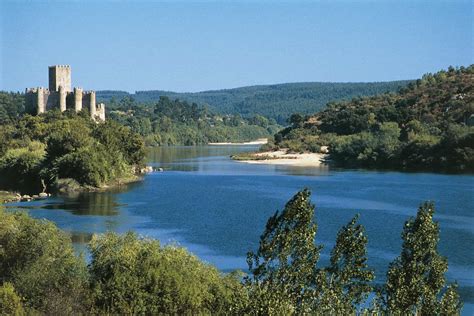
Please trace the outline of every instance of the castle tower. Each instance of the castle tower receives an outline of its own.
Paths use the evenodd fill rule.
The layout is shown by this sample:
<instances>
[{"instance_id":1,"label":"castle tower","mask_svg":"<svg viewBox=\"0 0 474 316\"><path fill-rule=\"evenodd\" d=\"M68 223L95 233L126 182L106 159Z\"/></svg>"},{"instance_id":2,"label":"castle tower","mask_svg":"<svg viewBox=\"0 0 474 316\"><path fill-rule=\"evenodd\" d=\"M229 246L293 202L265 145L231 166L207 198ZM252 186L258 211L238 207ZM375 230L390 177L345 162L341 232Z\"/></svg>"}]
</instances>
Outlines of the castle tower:
<instances>
[{"instance_id":1,"label":"castle tower","mask_svg":"<svg viewBox=\"0 0 474 316\"><path fill-rule=\"evenodd\" d=\"M37 97L36 103L37 105L37 114L40 114L45 112L46 108L45 109L44 94L44 88L40 87L38 87L36 95Z\"/></svg>"},{"instance_id":2,"label":"castle tower","mask_svg":"<svg viewBox=\"0 0 474 316\"><path fill-rule=\"evenodd\" d=\"M103 103L99 103L97 107L97 116L98 120L105 122L105 104Z\"/></svg>"},{"instance_id":3,"label":"castle tower","mask_svg":"<svg viewBox=\"0 0 474 316\"><path fill-rule=\"evenodd\" d=\"M96 95L95 91L90 91L90 116L94 119L96 115L96 109L97 111L96 104Z\"/></svg>"},{"instance_id":4,"label":"castle tower","mask_svg":"<svg viewBox=\"0 0 474 316\"><path fill-rule=\"evenodd\" d=\"M67 111L66 110L66 98L67 94L64 87L61 84L59 87L59 107L61 112Z\"/></svg>"},{"instance_id":5,"label":"castle tower","mask_svg":"<svg viewBox=\"0 0 474 316\"><path fill-rule=\"evenodd\" d=\"M81 88L74 88L74 93L75 107L74 107L76 112L78 112L82 110L83 100L83 89Z\"/></svg>"},{"instance_id":6,"label":"castle tower","mask_svg":"<svg viewBox=\"0 0 474 316\"><path fill-rule=\"evenodd\" d=\"M49 67L49 89L41 87L35 88L27 88L25 91L25 110L31 114L41 114L53 109L58 109L63 112L72 107L77 112L89 107L91 118L96 121L105 121L105 105L101 103L97 105L96 100L96 91L85 91L81 88L75 88L71 91L71 68L67 65L55 65Z\"/></svg>"},{"instance_id":7,"label":"castle tower","mask_svg":"<svg viewBox=\"0 0 474 316\"><path fill-rule=\"evenodd\" d=\"M49 89L51 92L55 91L55 92L59 91L59 88L61 85L66 93L71 92L71 69L69 65L55 65L49 67Z\"/></svg>"}]
</instances>

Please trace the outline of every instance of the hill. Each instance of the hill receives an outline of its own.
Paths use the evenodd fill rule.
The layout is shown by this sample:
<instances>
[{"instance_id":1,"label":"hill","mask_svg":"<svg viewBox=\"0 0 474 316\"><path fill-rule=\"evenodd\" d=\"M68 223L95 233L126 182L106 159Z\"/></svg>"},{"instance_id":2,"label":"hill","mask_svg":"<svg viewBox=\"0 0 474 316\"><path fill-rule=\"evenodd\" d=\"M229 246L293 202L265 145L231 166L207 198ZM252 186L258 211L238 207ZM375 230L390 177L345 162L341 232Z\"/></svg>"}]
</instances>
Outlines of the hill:
<instances>
[{"instance_id":1,"label":"hill","mask_svg":"<svg viewBox=\"0 0 474 316\"><path fill-rule=\"evenodd\" d=\"M320 146L328 145L331 159L337 164L352 167L421 169L474 171L474 65L467 67L453 68L433 74L427 74L396 93L387 93L375 96L328 104L326 109L311 116L292 115L290 120L293 125L281 131L275 135L276 148L289 148L294 151L319 151Z\"/></svg>"},{"instance_id":2,"label":"hill","mask_svg":"<svg viewBox=\"0 0 474 316\"><path fill-rule=\"evenodd\" d=\"M141 103L124 97L108 114L108 118L128 127L133 131L143 136L146 144L150 146L163 145L189 145L206 144L210 142L239 142L271 137L282 127L271 120L259 115L243 119L240 115L223 115L215 113L194 103L190 104L188 102L163 96L153 105Z\"/></svg>"},{"instance_id":3,"label":"hill","mask_svg":"<svg viewBox=\"0 0 474 316\"><path fill-rule=\"evenodd\" d=\"M256 114L275 119L280 124L285 123L290 115L296 112L304 114L314 113L322 109L329 101L344 100L349 100L355 97L375 95L386 92L394 92L407 85L411 81L392 81L390 82L355 83L328 83L316 82L250 86L230 89L206 91L193 93L181 93L157 90L149 91L138 91L133 94L123 91L104 90L97 92L98 101L113 103L125 97L130 97L139 102L157 102L160 96L166 96L172 99L178 99L201 105L208 105L211 110L224 114L239 114L245 117L250 117Z\"/></svg>"}]
</instances>

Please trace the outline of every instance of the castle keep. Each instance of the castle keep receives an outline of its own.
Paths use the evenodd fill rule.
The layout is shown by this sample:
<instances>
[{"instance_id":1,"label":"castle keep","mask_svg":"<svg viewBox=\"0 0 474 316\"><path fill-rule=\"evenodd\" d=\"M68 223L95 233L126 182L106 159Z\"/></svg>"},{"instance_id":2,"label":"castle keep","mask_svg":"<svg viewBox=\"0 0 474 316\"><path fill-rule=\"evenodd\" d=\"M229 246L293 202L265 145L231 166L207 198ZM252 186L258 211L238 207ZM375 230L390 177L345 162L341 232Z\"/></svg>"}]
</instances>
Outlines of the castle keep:
<instances>
[{"instance_id":1,"label":"castle keep","mask_svg":"<svg viewBox=\"0 0 474 316\"><path fill-rule=\"evenodd\" d=\"M27 88L25 92L26 98L26 106L29 113L40 114L52 109L60 109L62 113L68 109L74 109L77 113L84 108L88 109L92 118L101 121L105 121L105 105L102 103L96 104L96 95L95 91L85 91L81 88L77 88L71 89L71 69L69 65L57 65L49 67L49 89L41 87L35 88Z\"/></svg>"}]
</instances>

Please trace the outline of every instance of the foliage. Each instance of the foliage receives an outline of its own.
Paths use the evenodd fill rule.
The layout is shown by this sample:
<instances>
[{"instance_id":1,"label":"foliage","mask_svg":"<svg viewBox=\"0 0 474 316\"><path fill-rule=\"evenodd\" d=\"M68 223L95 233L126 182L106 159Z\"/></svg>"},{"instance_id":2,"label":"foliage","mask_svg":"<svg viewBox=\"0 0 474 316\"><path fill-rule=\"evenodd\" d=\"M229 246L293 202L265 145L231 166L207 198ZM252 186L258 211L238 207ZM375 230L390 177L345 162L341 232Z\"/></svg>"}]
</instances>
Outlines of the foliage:
<instances>
[{"instance_id":1,"label":"foliage","mask_svg":"<svg viewBox=\"0 0 474 316\"><path fill-rule=\"evenodd\" d=\"M405 86L411 81L393 81L391 82L359 83L323 83L319 82L301 83L293 83L253 86L229 89L191 93L180 93L165 91L138 91L132 95L122 91L97 91L98 100L105 101L113 107L120 106L132 98L138 102L152 104L164 96L174 99L178 99L204 106L208 106L210 110L227 115L239 115L250 120L258 115L274 120L280 124L284 124L291 114L295 112L306 114L317 112L323 108L326 103L336 100L346 100L355 97L373 95L389 91L396 91L400 88Z\"/></svg>"},{"instance_id":2,"label":"foliage","mask_svg":"<svg viewBox=\"0 0 474 316\"><path fill-rule=\"evenodd\" d=\"M45 153L44 144L34 141L29 141L24 148L14 148L8 149L4 155L0 157L0 186L14 190L41 191L41 185L39 175L44 157Z\"/></svg>"},{"instance_id":3,"label":"foliage","mask_svg":"<svg viewBox=\"0 0 474 316\"><path fill-rule=\"evenodd\" d=\"M388 93L370 97L358 98L348 101L328 104L325 110L314 115L303 117L295 113L290 119L290 126L277 133L274 138L277 148L289 148L294 151L319 151L321 146L329 146L330 159L339 166L382 168L429 169L455 171L474 171L474 65L467 67L453 68L433 74L428 74L404 88L397 93Z\"/></svg>"},{"instance_id":4,"label":"foliage","mask_svg":"<svg viewBox=\"0 0 474 316\"><path fill-rule=\"evenodd\" d=\"M84 186L99 187L108 183L132 177L133 171L142 166L145 153L144 144L142 138L128 128L120 125L116 122L96 123L82 113L51 111L38 116L25 115L9 124L1 126L0 131L4 136L0 141L0 186L5 189L18 190L25 193L37 193L43 190L45 185L51 190L60 179L69 178Z\"/></svg>"},{"instance_id":5,"label":"foliage","mask_svg":"<svg viewBox=\"0 0 474 316\"><path fill-rule=\"evenodd\" d=\"M242 304L243 292L238 280L232 275L223 277L216 269L201 262L195 257L182 248L169 246L162 248L157 241L141 239L131 232L123 236L110 233L100 237L94 237L90 245L92 260L90 266L92 287L96 304L101 312L128 314L207 314L212 312L226 314L233 311L236 304Z\"/></svg>"},{"instance_id":6,"label":"foliage","mask_svg":"<svg viewBox=\"0 0 474 316\"><path fill-rule=\"evenodd\" d=\"M386 296L388 310L397 314L415 314L428 315L439 314L442 310L450 315L460 314L461 304L455 286L449 286L444 295L440 297L446 282L445 275L448 268L447 259L438 253L437 246L439 239L439 228L437 223L433 221L434 207L433 203L425 203L420 206L416 218L409 219L405 224L402 236L403 243L401 255L392 262L387 273Z\"/></svg>"},{"instance_id":7,"label":"foliage","mask_svg":"<svg viewBox=\"0 0 474 316\"><path fill-rule=\"evenodd\" d=\"M25 314L21 302L20 298L16 292L13 285L9 282L5 282L0 288L0 315L12 315L17 316Z\"/></svg>"},{"instance_id":8,"label":"foliage","mask_svg":"<svg viewBox=\"0 0 474 316\"><path fill-rule=\"evenodd\" d=\"M75 256L69 236L57 229L55 225L49 222L36 220L23 213L7 213L0 208L0 278L5 282L10 282L18 293L25 301L25 307L50 314L69 314L82 311L86 308L88 303L87 288L87 271L83 260Z\"/></svg>"},{"instance_id":9,"label":"foliage","mask_svg":"<svg viewBox=\"0 0 474 316\"><path fill-rule=\"evenodd\" d=\"M259 290L263 287L265 293L279 293L279 295L288 296L288 300L286 304L290 303L296 313L304 312L314 298L314 287L317 277L315 268L319 258L320 247L314 244L317 227L313 220L314 206L310 204L310 190L303 190L295 195L286 205L282 213L277 212L268 220L265 231L260 239L260 244L257 253L248 252L247 259L252 278L248 280L249 284L256 284ZM260 301L265 297L259 297Z\"/></svg>"},{"instance_id":10,"label":"foliage","mask_svg":"<svg viewBox=\"0 0 474 316\"><path fill-rule=\"evenodd\" d=\"M0 312L19 315L28 314L156 314L283 315L306 314L316 315L375 314L404 315L459 315L462 305L456 284L446 285L447 260L438 253L439 227L433 220L434 206L428 202L421 206L416 217L407 220L402 234L403 244L401 255L390 265L385 286L379 289L371 307L367 305L368 295L376 290L372 286L374 275L367 262L367 237L356 216L338 232L335 246L331 252L329 265L322 268L318 264L321 247L315 241L317 226L314 220L314 207L310 202L310 192L306 189L297 193L286 205L282 212L276 212L268 221L257 252L248 254L249 275L244 278L238 273L222 274L215 268L203 262L182 248L171 246L161 247L158 241L141 238L130 232L123 235L112 233L94 237L89 245L91 256L90 264L86 266L84 258L74 254L70 237L45 220L36 220L20 212L7 213L0 207Z\"/></svg>"},{"instance_id":11,"label":"foliage","mask_svg":"<svg viewBox=\"0 0 474 316\"><path fill-rule=\"evenodd\" d=\"M10 123L19 117L21 113L23 113L25 109L25 103L23 95L19 93L11 93L0 91L0 125L6 124Z\"/></svg>"},{"instance_id":12,"label":"foliage","mask_svg":"<svg viewBox=\"0 0 474 316\"><path fill-rule=\"evenodd\" d=\"M324 294L329 307L325 312L339 314L343 313L348 314L352 313L360 308L359 306L367 300L369 294L373 289L370 282L375 278L374 271L370 269L367 263L367 244L368 240L363 226L356 223L360 215L357 215L345 226L341 228L337 235L336 244L331 252L330 265L326 270L327 276L325 280L325 292L330 295Z\"/></svg>"},{"instance_id":13,"label":"foliage","mask_svg":"<svg viewBox=\"0 0 474 316\"><path fill-rule=\"evenodd\" d=\"M372 288L369 282L374 279L374 274L368 267L366 249L367 239L362 226L356 224L357 218L352 219L350 223L339 231L336 245L331 254L331 265L326 268L317 268L321 247L315 244L317 225L313 220L314 214L314 207L310 202L310 191L306 189L299 192L286 204L285 208L281 213L277 212L268 220L265 231L261 237L257 253L250 252L247 259L251 276L245 279L251 295L250 308L258 314L305 314L317 312L324 314L352 314L359 308L359 304L365 301Z\"/></svg>"},{"instance_id":14,"label":"foliage","mask_svg":"<svg viewBox=\"0 0 474 316\"><path fill-rule=\"evenodd\" d=\"M190 104L185 101L172 100L167 97L160 97L157 103L152 106L135 102L132 98L126 97L109 112L109 121L116 121L122 125L127 126L133 131L143 136L146 144L151 146L162 145L187 145L206 144L210 142L239 141L245 141L268 137L275 133L279 128L278 124L259 115L254 116L247 120L237 115L221 115L212 113L205 107L200 107L194 103Z\"/></svg>"}]
</instances>

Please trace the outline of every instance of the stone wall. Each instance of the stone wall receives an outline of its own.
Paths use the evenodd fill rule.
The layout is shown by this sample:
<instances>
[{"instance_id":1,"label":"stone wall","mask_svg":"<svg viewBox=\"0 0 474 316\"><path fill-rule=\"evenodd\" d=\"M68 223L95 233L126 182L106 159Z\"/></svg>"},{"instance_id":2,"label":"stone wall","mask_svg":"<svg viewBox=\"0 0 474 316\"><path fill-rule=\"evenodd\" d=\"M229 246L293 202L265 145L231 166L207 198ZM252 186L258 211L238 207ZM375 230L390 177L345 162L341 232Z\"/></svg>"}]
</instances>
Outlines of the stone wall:
<instances>
[{"instance_id":1,"label":"stone wall","mask_svg":"<svg viewBox=\"0 0 474 316\"><path fill-rule=\"evenodd\" d=\"M41 87L35 88L29 88L25 90L26 111L31 114L40 114L53 109L59 109L64 112L69 109L73 109L78 112L84 109L88 109L92 118L96 120L105 121L105 105L102 103L96 106L96 95L95 91L85 91L81 88L75 88L71 91L71 68L66 65L49 66L49 89Z\"/></svg>"},{"instance_id":2,"label":"stone wall","mask_svg":"<svg viewBox=\"0 0 474 316\"><path fill-rule=\"evenodd\" d=\"M49 91L59 91L59 87L62 86L66 92L71 92L71 70L70 66L66 65L57 65L49 67Z\"/></svg>"}]
</instances>

